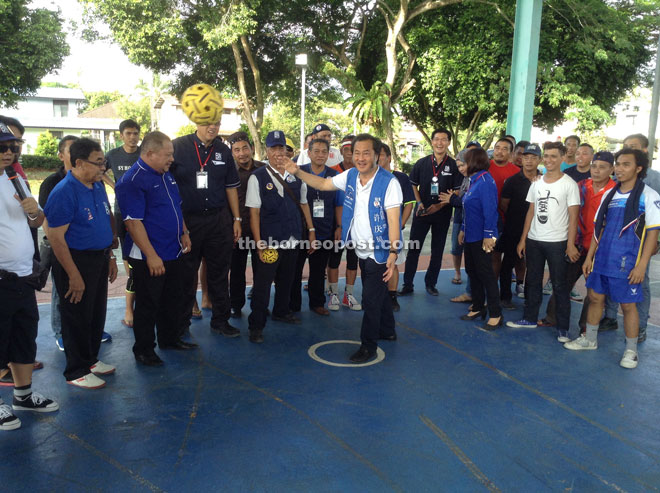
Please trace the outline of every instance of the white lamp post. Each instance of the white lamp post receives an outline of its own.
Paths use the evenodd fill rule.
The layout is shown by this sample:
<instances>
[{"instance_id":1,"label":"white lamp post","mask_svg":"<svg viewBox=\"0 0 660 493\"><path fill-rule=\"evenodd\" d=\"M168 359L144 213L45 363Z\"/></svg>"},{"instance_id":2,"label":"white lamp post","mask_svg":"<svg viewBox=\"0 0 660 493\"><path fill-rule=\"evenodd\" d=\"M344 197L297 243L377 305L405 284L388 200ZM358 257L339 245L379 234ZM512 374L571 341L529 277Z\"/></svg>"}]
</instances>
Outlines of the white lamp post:
<instances>
[{"instance_id":1,"label":"white lamp post","mask_svg":"<svg viewBox=\"0 0 660 493\"><path fill-rule=\"evenodd\" d=\"M301 116L300 139L300 153L302 154L304 147L305 134L304 130L305 120L305 103L306 81L307 54L297 54L295 58L295 64L302 67L301 94Z\"/></svg>"}]
</instances>

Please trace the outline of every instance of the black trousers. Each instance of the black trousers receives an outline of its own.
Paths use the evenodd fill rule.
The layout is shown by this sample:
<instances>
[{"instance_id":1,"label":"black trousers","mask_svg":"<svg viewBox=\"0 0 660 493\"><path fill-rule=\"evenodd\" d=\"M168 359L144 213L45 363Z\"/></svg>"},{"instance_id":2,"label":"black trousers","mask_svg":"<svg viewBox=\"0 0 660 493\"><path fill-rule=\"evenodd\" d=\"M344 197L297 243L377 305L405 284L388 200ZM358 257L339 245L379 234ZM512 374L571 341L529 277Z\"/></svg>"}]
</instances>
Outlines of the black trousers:
<instances>
[{"instance_id":1,"label":"black trousers","mask_svg":"<svg viewBox=\"0 0 660 493\"><path fill-rule=\"evenodd\" d=\"M206 258L207 270L207 284L212 307L211 327L220 329L224 327L230 315L230 306L228 276L231 259L233 244L232 218L227 209L220 209L208 215L200 214L185 214L184 219L187 227L190 232L191 246L191 252L183 256L184 268L183 284L184 282L183 307L178 337L182 336L186 328L190 326L190 320L197 290L195 279L200 266L202 257Z\"/></svg>"},{"instance_id":2,"label":"black trousers","mask_svg":"<svg viewBox=\"0 0 660 493\"><path fill-rule=\"evenodd\" d=\"M72 258L84 281L85 289L81 301L75 304L71 303L65 295L69 289L69 277L57 259L53 260L52 271L60 299L60 308L63 342L66 359L66 367L64 373L67 381L80 378L90 373L90 367L97 362L106 315L108 284L108 256L105 251L85 251L70 249Z\"/></svg>"},{"instance_id":3,"label":"black trousers","mask_svg":"<svg viewBox=\"0 0 660 493\"><path fill-rule=\"evenodd\" d=\"M157 332L159 346L173 343L178 339L179 331L179 320L183 298L183 262L181 258L169 261L164 261L165 274L160 276L151 276L146 261L132 258L127 259L132 267L135 292L135 306L133 326L135 341L133 348L134 354L152 355L155 345L155 327Z\"/></svg>"},{"instance_id":4,"label":"black trousers","mask_svg":"<svg viewBox=\"0 0 660 493\"><path fill-rule=\"evenodd\" d=\"M267 264L260 261L257 254L254 259L258 266L254 275L253 292L251 300L251 313L248 318L249 330L263 330L266 324L266 315L270 300L270 291L272 283L275 282L275 298L272 312L273 316L285 316L289 313L290 295L298 253L299 249L279 249L277 262Z\"/></svg>"},{"instance_id":5,"label":"black trousers","mask_svg":"<svg viewBox=\"0 0 660 493\"><path fill-rule=\"evenodd\" d=\"M232 248L231 264L229 276L230 305L232 309L239 311L244 307L246 300L245 289L246 291L246 273L248 253L252 258L253 279L257 265L257 257L256 250L251 248L239 248L240 242ZM243 244L252 239L250 238L245 238Z\"/></svg>"},{"instance_id":6,"label":"black trousers","mask_svg":"<svg viewBox=\"0 0 660 493\"><path fill-rule=\"evenodd\" d=\"M309 255L305 249L299 249L299 251L291 293L290 302L290 309L295 312L300 311L302 304L302 275L305 263L309 258L309 276L308 285L309 309L325 306L326 298L324 291L325 270L331 253L333 249L326 249L322 247Z\"/></svg>"},{"instance_id":7,"label":"black trousers","mask_svg":"<svg viewBox=\"0 0 660 493\"><path fill-rule=\"evenodd\" d=\"M484 302L487 301L487 305L489 316L493 318L500 317L501 313L500 296L496 277L493 270L492 263L492 254L484 251L482 247L482 241L464 243L465 263L465 269L470 279L472 294L472 311L481 311L484 307Z\"/></svg>"},{"instance_id":8,"label":"black trousers","mask_svg":"<svg viewBox=\"0 0 660 493\"><path fill-rule=\"evenodd\" d=\"M408 249L405 266L404 279L404 286L413 287L414 277L416 273L420 254L427 234L431 229L431 256L430 263L425 276L425 285L435 287L441 267L443 254L448 230L450 225L452 216L452 207L445 207L445 208L429 216L418 216L414 214L410 234L410 242ZM418 243L416 249L414 241Z\"/></svg>"},{"instance_id":9,"label":"black trousers","mask_svg":"<svg viewBox=\"0 0 660 493\"><path fill-rule=\"evenodd\" d=\"M519 258L516 251L518 242L514 238L510 239L503 236L501 239L500 247L503 254L502 264L500 270L500 299L504 301L511 301L512 297L511 285L512 283L512 273Z\"/></svg>"},{"instance_id":10,"label":"black trousers","mask_svg":"<svg viewBox=\"0 0 660 493\"><path fill-rule=\"evenodd\" d=\"M364 313L361 328L361 345L371 351L376 351L379 337L387 337L395 334L395 321L392 308L392 304L388 292L387 283L383 281L383 276L386 270L386 264L379 264L372 259L359 259L363 289L362 294L362 305Z\"/></svg>"},{"instance_id":11,"label":"black trousers","mask_svg":"<svg viewBox=\"0 0 660 493\"><path fill-rule=\"evenodd\" d=\"M574 263L568 262L566 268L566 280L570 298L570 292L577 281L583 274L582 269L587 254L579 256L581 257ZM556 303L554 291L554 278L553 281L553 293L549 299L546 311L546 320L555 326L556 323ZM586 322L589 303L589 298L587 295L584 300L582 309L578 325L582 328L586 328Z\"/></svg>"}]
</instances>

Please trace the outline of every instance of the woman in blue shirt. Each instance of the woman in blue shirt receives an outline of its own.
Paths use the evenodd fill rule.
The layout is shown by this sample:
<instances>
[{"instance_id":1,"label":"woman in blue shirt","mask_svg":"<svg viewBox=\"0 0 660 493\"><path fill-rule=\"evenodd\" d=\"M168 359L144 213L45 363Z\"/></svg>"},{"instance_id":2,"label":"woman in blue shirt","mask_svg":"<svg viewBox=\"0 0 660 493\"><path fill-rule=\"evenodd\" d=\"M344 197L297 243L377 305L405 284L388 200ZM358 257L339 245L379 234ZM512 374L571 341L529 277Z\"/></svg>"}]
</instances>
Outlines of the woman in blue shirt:
<instances>
[{"instance_id":1,"label":"woman in blue shirt","mask_svg":"<svg viewBox=\"0 0 660 493\"><path fill-rule=\"evenodd\" d=\"M483 329L492 330L502 325L502 318L498 285L492 266L491 256L498 234L497 224L498 220L498 195L495 181L488 172L489 160L486 151L479 147L468 151L465 156L470 185L463 198L463 221L458 242L464 245L465 267L472 289L472 306L469 312L460 318L464 320L472 320L478 317L485 319L484 292L486 295L489 318Z\"/></svg>"}]
</instances>

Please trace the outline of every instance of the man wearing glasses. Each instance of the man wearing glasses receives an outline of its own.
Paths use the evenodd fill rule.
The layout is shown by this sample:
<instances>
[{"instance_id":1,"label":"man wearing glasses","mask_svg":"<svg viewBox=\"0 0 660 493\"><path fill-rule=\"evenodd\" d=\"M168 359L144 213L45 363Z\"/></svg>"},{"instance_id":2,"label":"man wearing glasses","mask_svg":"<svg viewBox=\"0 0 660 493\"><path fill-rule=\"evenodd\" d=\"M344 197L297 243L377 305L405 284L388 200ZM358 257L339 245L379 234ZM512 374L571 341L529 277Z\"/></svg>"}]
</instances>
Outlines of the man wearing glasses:
<instances>
[{"instance_id":1,"label":"man wearing glasses","mask_svg":"<svg viewBox=\"0 0 660 493\"><path fill-rule=\"evenodd\" d=\"M117 267L115 258L111 251L115 229L108 198L101 179L108 163L98 142L87 138L82 138L72 143L69 150L72 169L50 194L44 211L49 224L48 235L55 258L52 268L55 284L59 294L63 344L67 361L64 376L69 384L83 388L93 389L103 387L106 382L97 375L106 375L116 372L114 367L99 360L98 356L106 315L108 279L113 283L117 275Z\"/></svg>"},{"instance_id":2,"label":"man wearing glasses","mask_svg":"<svg viewBox=\"0 0 660 493\"><path fill-rule=\"evenodd\" d=\"M196 275L203 256L206 260L208 289L212 308L211 329L227 337L236 337L240 335L239 330L229 324L230 304L228 277L233 245L241 236L242 226L237 189L241 185L231 151L218 136L220 122L209 125L198 125L195 133L177 138L173 141L174 151L174 161L170 170L177 183L182 201L183 218L190 232L191 252L184 255L184 297L183 314L179 325L181 337L189 326L197 290Z\"/></svg>"}]
</instances>

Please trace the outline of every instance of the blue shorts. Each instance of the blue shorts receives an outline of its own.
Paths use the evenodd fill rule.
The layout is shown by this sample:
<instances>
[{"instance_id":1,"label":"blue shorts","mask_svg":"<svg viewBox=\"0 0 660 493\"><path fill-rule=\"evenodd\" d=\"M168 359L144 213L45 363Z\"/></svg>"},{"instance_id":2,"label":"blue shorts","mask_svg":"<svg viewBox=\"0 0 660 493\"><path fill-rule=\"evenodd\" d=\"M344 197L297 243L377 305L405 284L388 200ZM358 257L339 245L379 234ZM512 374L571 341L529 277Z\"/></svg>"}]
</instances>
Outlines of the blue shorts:
<instances>
[{"instance_id":1,"label":"blue shorts","mask_svg":"<svg viewBox=\"0 0 660 493\"><path fill-rule=\"evenodd\" d=\"M463 245L458 244L458 235L460 232L461 224L453 222L452 225L452 240L451 255L456 256L461 256L463 253Z\"/></svg>"},{"instance_id":2,"label":"blue shorts","mask_svg":"<svg viewBox=\"0 0 660 493\"><path fill-rule=\"evenodd\" d=\"M608 295L615 303L637 303L643 301L643 295L642 284L629 284L628 279L622 278L615 278L592 272L587 279L586 283L586 287L595 291L596 293Z\"/></svg>"}]
</instances>

